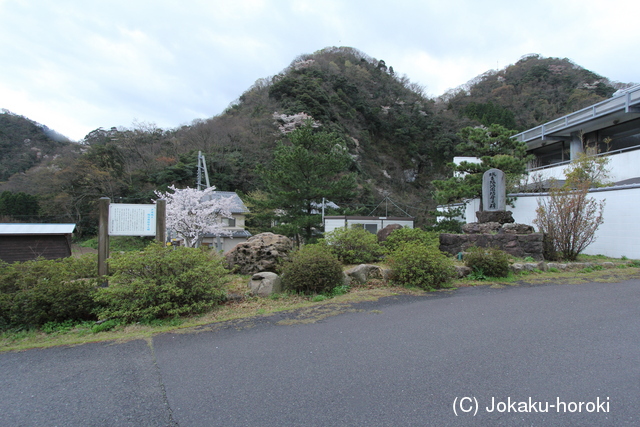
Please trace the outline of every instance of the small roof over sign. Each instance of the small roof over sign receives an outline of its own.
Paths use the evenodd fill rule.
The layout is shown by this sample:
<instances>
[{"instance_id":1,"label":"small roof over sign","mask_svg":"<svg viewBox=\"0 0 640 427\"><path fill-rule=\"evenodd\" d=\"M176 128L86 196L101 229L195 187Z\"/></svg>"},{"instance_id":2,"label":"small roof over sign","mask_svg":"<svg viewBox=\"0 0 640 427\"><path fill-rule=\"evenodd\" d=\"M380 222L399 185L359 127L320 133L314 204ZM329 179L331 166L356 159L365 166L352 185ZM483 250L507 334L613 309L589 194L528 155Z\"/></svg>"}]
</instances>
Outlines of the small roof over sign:
<instances>
[{"instance_id":1,"label":"small roof over sign","mask_svg":"<svg viewBox=\"0 0 640 427\"><path fill-rule=\"evenodd\" d=\"M72 234L76 225L74 224L53 224L31 223L0 223L0 235L49 235L54 234L58 235L65 234Z\"/></svg>"}]
</instances>

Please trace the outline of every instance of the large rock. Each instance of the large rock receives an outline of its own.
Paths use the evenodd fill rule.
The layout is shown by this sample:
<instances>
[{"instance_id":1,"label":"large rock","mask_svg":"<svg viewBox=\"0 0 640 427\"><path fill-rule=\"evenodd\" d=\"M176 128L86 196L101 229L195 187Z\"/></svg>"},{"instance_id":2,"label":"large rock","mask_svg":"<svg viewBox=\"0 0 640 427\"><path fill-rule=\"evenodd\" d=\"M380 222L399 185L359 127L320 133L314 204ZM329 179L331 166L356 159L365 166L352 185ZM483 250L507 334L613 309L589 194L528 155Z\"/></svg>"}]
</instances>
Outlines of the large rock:
<instances>
[{"instance_id":1,"label":"large rock","mask_svg":"<svg viewBox=\"0 0 640 427\"><path fill-rule=\"evenodd\" d=\"M501 224L511 223L515 222L511 211L477 211L476 214L479 223L497 222Z\"/></svg>"},{"instance_id":2,"label":"large rock","mask_svg":"<svg viewBox=\"0 0 640 427\"><path fill-rule=\"evenodd\" d=\"M359 284L363 284L367 283L371 279L386 279L382 268L378 266L374 265L365 264L361 264L344 272L347 278L348 284L355 282Z\"/></svg>"},{"instance_id":3,"label":"large rock","mask_svg":"<svg viewBox=\"0 0 640 427\"><path fill-rule=\"evenodd\" d=\"M391 224L386 226L377 232L377 238L379 243L384 242L393 231L403 228L401 225L397 224Z\"/></svg>"},{"instance_id":4,"label":"large rock","mask_svg":"<svg viewBox=\"0 0 640 427\"><path fill-rule=\"evenodd\" d=\"M440 250L455 256L459 253L467 251L471 247L475 246L482 247L494 247L504 251L515 257L523 258L530 257L538 261L543 261L543 234L539 233L525 234L511 234L507 233L491 234L454 234L444 233L440 235Z\"/></svg>"},{"instance_id":5,"label":"large rock","mask_svg":"<svg viewBox=\"0 0 640 427\"><path fill-rule=\"evenodd\" d=\"M252 294L257 296L266 297L274 293L282 293L282 280L276 273L270 272L262 272L253 275L249 283L249 286Z\"/></svg>"},{"instance_id":6,"label":"large rock","mask_svg":"<svg viewBox=\"0 0 640 427\"><path fill-rule=\"evenodd\" d=\"M275 272L278 264L284 260L288 260L289 254L293 248L293 244L291 240L285 236L279 235L272 233L261 233L250 238L245 242L240 243L226 254L226 259L230 267L240 274L252 274L262 272Z\"/></svg>"},{"instance_id":7,"label":"large rock","mask_svg":"<svg viewBox=\"0 0 640 427\"><path fill-rule=\"evenodd\" d=\"M464 234L493 234L498 233L501 228L501 224L498 222L492 222L480 223L477 222L473 223L462 224L462 230Z\"/></svg>"},{"instance_id":8,"label":"large rock","mask_svg":"<svg viewBox=\"0 0 640 427\"><path fill-rule=\"evenodd\" d=\"M500 232L510 234L531 234L535 232L534 228L531 225L515 223L507 223L502 225Z\"/></svg>"}]
</instances>

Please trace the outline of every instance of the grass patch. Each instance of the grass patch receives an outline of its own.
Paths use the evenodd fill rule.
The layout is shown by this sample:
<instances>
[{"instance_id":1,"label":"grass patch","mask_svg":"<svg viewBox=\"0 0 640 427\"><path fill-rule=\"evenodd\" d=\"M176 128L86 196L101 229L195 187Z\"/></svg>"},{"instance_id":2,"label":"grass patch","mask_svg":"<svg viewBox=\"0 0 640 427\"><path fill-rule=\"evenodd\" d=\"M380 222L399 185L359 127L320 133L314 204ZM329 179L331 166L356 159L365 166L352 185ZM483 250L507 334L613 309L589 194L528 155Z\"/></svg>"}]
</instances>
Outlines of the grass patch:
<instances>
[{"instance_id":1,"label":"grass patch","mask_svg":"<svg viewBox=\"0 0 640 427\"><path fill-rule=\"evenodd\" d=\"M509 271L506 277L495 277L487 276L480 272L475 271L470 275L453 283L454 285L469 286L484 286L489 285L492 287L505 287L502 285L515 285L524 275L533 274L530 272L524 272L518 275L515 274L511 271Z\"/></svg>"},{"instance_id":2,"label":"grass patch","mask_svg":"<svg viewBox=\"0 0 640 427\"><path fill-rule=\"evenodd\" d=\"M604 255L590 255L580 254L577 258L576 262L618 262L621 260L614 258L608 257ZM626 256L622 258L626 259Z\"/></svg>"},{"instance_id":3,"label":"grass patch","mask_svg":"<svg viewBox=\"0 0 640 427\"><path fill-rule=\"evenodd\" d=\"M568 270L556 272L547 272L537 275L524 276L520 278L520 283L533 284L546 284L550 283L563 284L579 284L593 282L608 283L612 283L640 278L640 268L628 266L624 268L595 269L587 268L580 270Z\"/></svg>"}]
</instances>

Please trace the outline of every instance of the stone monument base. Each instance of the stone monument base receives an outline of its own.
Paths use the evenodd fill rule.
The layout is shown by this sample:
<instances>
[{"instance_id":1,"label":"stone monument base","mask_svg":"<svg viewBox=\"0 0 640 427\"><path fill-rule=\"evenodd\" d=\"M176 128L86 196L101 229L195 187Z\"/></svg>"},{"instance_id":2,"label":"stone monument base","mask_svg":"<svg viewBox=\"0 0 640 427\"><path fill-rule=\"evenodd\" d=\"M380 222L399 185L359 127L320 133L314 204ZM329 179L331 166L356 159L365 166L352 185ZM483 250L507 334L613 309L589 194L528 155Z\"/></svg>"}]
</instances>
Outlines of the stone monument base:
<instances>
[{"instance_id":1,"label":"stone monument base","mask_svg":"<svg viewBox=\"0 0 640 427\"><path fill-rule=\"evenodd\" d=\"M444 233L440 235L440 250L454 256L474 246L483 247L493 247L502 250L515 257L522 258L530 257L538 261L544 260L543 253L543 233L520 234L516 234L505 232L496 234L452 234Z\"/></svg>"},{"instance_id":2,"label":"stone monument base","mask_svg":"<svg viewBox=\"0 0 640 427\"><path fill-rule=\"evenodd\" d=\"M479 223L496 222L502 224L510 223L514 223L513 215L511 211L506 211L477 211L476 214Z\"/></svg>"}]
</instances>

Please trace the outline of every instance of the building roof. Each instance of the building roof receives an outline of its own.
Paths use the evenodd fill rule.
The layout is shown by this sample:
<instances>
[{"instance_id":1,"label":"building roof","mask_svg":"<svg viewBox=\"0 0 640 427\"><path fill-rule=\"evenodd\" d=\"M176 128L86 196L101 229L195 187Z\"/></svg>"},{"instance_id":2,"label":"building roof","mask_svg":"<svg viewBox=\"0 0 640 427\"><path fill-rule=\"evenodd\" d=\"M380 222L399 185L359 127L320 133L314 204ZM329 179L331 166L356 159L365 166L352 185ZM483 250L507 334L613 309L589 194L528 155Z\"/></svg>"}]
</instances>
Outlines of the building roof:
<instances>
[{"instance_id":1,"label":"building roof","mask_svg":"<svg viewBox=\"0 0 640 427\"><path fill-rule=\"evenodd\" d=\"M571 137L571 133L581 131L587 133L640 117L640 85L636 85L627 89L616 92L611 98L526 131L515 135L514 138L527 143L527 148L531 150L543 146L549 141L565 140Z\"/></svg>"},{"instance_id":2,"label":"building roof","mask_svg":"<svg viewBox=\"0 0 640 427\"><path fill-rule=\"evenodd\" d=\"M55 234L60 235L73 233L76 225L74 224L52 224L30 223L2 223L0 226L0 235L50 235Z\"/></svg>"},{"instance_id":3,"label":"building roof","mask_svg":"<svg viewBox=\"0 0 640 427\"><path fill-rule=\"evenodd\" d=\"M245 213L249 213L249 210L240 198L235 192L217 191L208 194L203 197L203 201L219 199L225 197L232 197L232 201L234 202L234 206L231 210L231 213L235 213L240 214Z\"/></svg>"},{"instance_id":4,"label":"building roof","mask_svg":"<svg viewBox=\"0 0 640 427\"><path fill-rule=\"evenodd\" d=\"M414 221L414 218L410 217L384 217L362 216L347 216L341 215L343 216L325 216L324 219L331 219L354 220L358 220L377 221L381 220L390 221L396 220L403 221Z\"/></svg>"},{"instance_id":5,"label":"building roof","mask_svg":"<svg viewBox=\"0 0 640 427\"><path fill-rule=\"evenodd\" d=\"M228 230L231 231L231 235L222 235L219 237L226 238L247 238L252 237L252 234L247 230L242 229L244 230ZM211 233L208 233L203 236L206 237L216 237L216 235Z\"/></svg>"}]
</instances>

